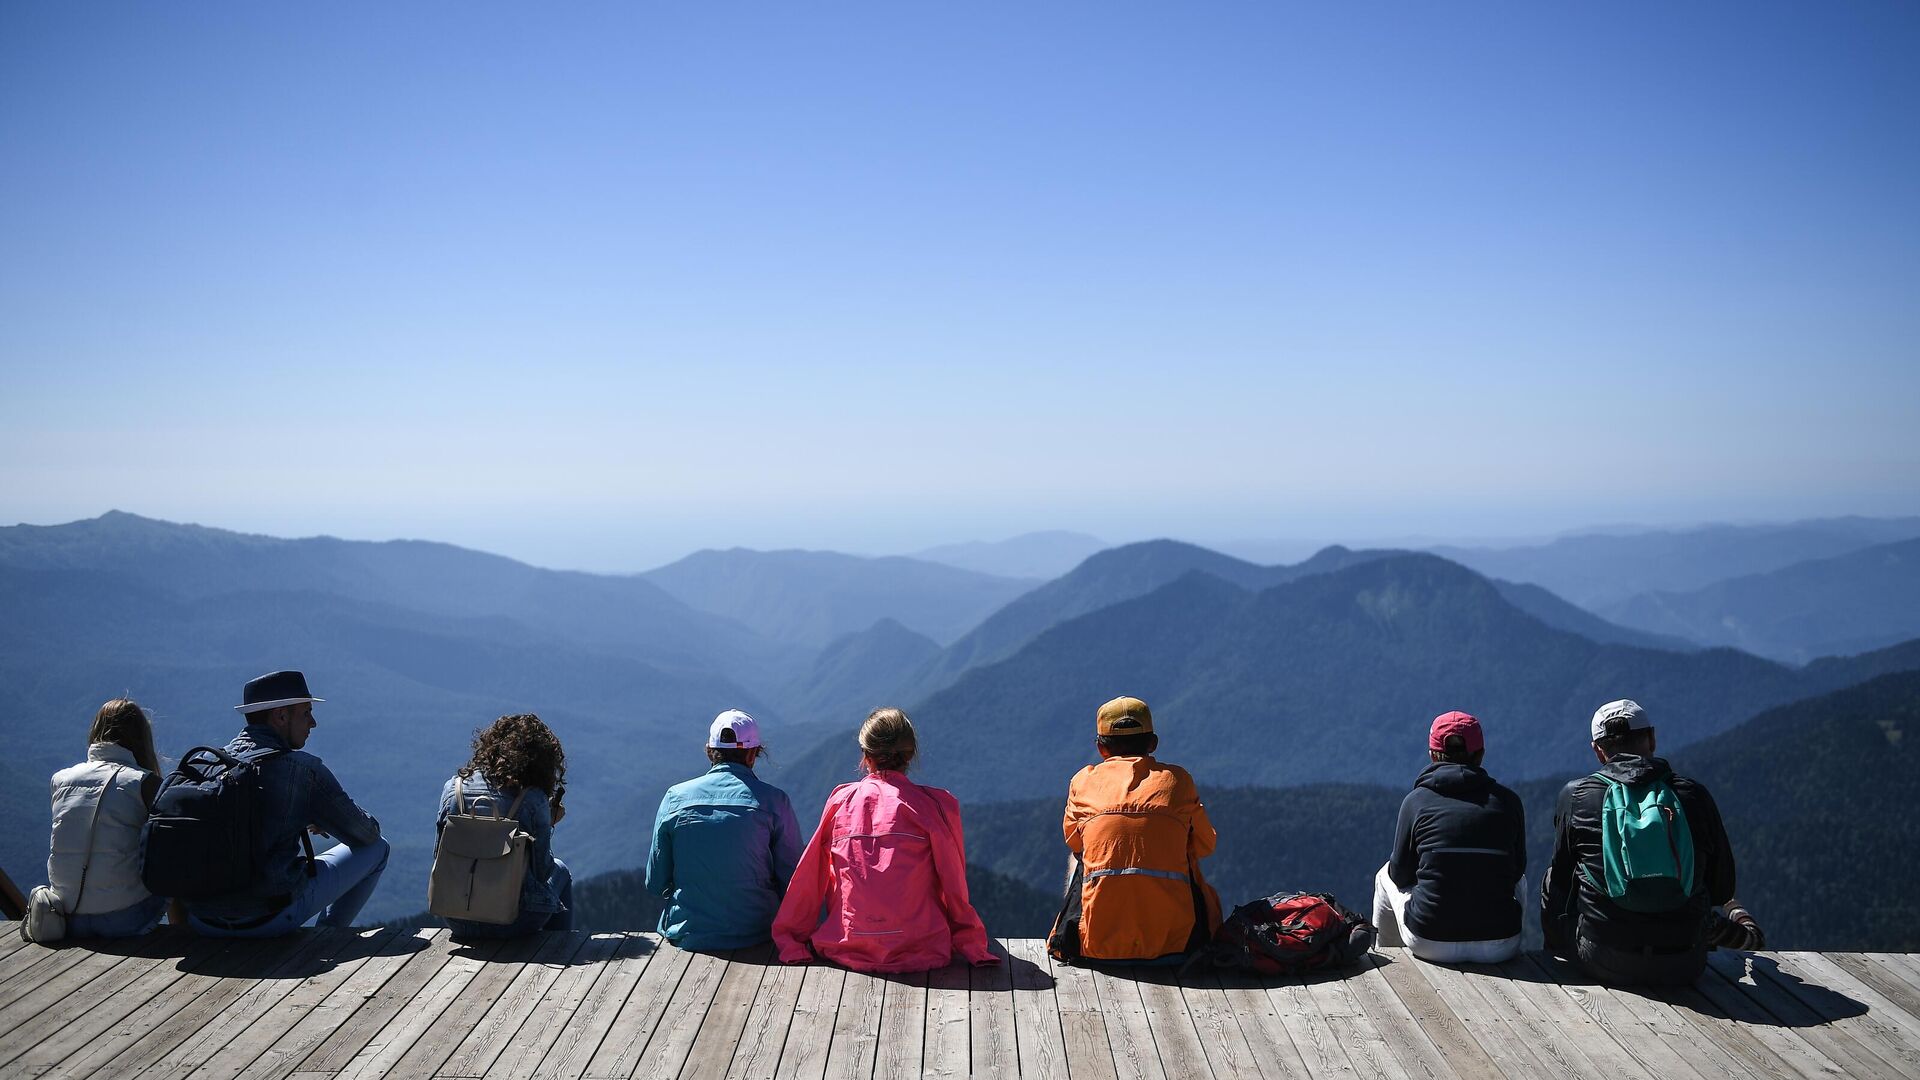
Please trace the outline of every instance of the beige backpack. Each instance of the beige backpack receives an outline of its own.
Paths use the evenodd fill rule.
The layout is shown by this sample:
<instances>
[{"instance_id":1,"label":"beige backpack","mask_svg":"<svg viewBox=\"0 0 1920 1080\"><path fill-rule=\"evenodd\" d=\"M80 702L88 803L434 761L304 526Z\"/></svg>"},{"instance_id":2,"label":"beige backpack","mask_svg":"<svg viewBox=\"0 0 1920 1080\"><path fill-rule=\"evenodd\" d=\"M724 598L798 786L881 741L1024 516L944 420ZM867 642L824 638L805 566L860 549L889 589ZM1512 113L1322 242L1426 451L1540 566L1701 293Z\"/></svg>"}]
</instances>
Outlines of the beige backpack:
<instances>
[{"instance_id":1,"label":"beige backpack","mask_svg":"<svg viewBox=\"0 0 1920 1080\"><path fill-rule=\"evenodd\" d=\"M435 916L494 925L512 924L519 915L521 892L527 871L532 838L515 818L525 792L515 799L505 816L469 814L464 797L464 784L456 780L456 812L446 818L439 837L429 884L429 909Z\"/></svg>"}]
</instances>

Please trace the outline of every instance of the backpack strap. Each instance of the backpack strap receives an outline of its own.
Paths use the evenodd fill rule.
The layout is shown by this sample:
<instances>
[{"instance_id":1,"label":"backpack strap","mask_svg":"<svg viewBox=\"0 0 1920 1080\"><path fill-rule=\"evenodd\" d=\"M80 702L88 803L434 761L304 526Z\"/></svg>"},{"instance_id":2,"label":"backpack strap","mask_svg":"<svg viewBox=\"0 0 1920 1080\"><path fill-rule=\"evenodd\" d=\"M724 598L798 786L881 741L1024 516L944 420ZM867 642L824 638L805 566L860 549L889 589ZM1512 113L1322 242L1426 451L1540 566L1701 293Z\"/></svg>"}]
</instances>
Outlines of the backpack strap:
<instances>
[{"instance_id":1,"label":"backpack strap","mask_svg":"<svg viewBox=\"0 0 1920 1080\"><path fill-rule=\"evenodd\" d=\"M109 788L123 766L108 761L108 764L113 771L101 788L100 797L95 800L90 820L86 858L83 864L82 875L74 901L65 914L70 916L75 914L84 896L84 890L94 850L97 833L97 823L100 807L105 800Z\"/></svg>"},{"instance_id":2,"label":"backpack strap","mask_svg":"<svg viewBox=\"0 0 1920 1080\"><path fill-rule=\"evenodd\" d=\"M232 764L243 763L257 766L267 758L290 752L286 749L271 747L256 747L237 755L232 754L223 749L207 748L220 758ZM317 877L317 860L308 826L302 825L299 830L299 837L306 861L305 866L306 876L311 879Z\"/></svg>"}]
</instances>

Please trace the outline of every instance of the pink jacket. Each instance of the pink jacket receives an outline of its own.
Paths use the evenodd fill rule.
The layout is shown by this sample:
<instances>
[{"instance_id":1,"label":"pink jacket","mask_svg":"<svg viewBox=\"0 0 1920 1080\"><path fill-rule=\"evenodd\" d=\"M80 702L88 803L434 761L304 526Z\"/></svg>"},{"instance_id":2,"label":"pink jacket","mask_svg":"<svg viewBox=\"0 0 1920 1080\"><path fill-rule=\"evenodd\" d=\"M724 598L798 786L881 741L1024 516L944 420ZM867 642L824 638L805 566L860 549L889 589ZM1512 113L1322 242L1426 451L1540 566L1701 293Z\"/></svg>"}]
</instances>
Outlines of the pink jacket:
<instances>
[{"instance_id":1,"label":"pink jacket","mask_svg":"<svg viewBox=\"0 0 1920 1080\"><path fill-rule=\"evenodd\" d=\"M969 901L958 801L946 790L916 785L899 772L881 771L835 789L826 804L818 828L804 851L773 924L773 938L782 962L798 964L818 956L855 970L871 972L921 971L946 966L956 952L975 965L997 964L981 920Z\"/></svg>"}]
</instances>

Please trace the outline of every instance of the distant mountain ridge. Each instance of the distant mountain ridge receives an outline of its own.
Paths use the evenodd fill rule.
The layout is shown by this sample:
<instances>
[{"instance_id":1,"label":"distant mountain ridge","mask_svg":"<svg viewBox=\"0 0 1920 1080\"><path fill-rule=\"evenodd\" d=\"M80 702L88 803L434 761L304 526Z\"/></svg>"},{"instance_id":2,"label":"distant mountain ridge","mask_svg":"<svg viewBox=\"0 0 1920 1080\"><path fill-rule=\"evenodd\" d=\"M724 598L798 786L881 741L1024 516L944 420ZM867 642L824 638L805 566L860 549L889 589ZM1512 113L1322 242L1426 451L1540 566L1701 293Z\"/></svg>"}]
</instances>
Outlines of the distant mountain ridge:
<instances>
[{"instance_id":1,"label":"distant mountain ridge","mask_svg":"<svg viewBox=\"0 0 1920 1080\"><path fill-rule=\"evenodd\" d=\"M940 643L950 642L1009 601L1039 584L1032 580L999 577L898 555L872 558L822 551L734 549L701 551L641 576L687 606L730 620L780 642L815 650L842 636L864 630L885 617Z\"/></svg>"},{"instance_id":2,"label":"distant mountain ridge","mask_svg":"<svg viewBox=\"0 0 1920 1080\"><path fill-rule=\"evenodd\" d=\"M1710 525L1692 529L1594 533L1566 537L1544 544L1506 549L1439 545L1427 550L1494 578L1541 585L1568 601L1592 611L1606 611L1641 592L1689 592L1729 578L1781 569L1798 562L1827 558L1879 544L1920 537L1920 517L1886 518L1843 517L1764 525Z\"/></svg>"},{"instance_id":3,"label":"distant mountain ridge","mask_svg":"<svg viewBox=\"0 0 1920 1080\"><path fill-rule=\"evenodd\" d=\"M1920 538L1869 547L1828 558L1800 562L1775 571L1730 578L1687 593L1641 593L1607 610L1608 616L1618 623L1711 645L1727 645L1786 662L1801 663L1819 656L1868 651L1920 635Z\"/></svg>"},{"instance_id":4,"label":"distant mountain ridge","mask_svg":"<svg viewBox=\"0 0 1920 1080\"><path fill-rule=\"evenodd\" d=\"M1064 574L1093 554L1110 545L1088 534L1059 530L1028 533L997 542L975 541L941 545L915 552L911 557L1003 577L1049 579Z\"/></svg>"}]
</instances>

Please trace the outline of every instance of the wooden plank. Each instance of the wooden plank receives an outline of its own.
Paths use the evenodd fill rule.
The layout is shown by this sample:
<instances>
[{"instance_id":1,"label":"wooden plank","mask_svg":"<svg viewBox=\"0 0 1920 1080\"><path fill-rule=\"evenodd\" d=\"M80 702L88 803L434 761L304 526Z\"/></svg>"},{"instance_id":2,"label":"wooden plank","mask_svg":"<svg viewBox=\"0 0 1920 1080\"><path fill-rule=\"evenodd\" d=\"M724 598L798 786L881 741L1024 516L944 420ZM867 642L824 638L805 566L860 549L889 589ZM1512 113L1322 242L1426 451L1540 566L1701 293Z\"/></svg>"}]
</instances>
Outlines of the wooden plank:
<instances>
[{"instance_id":1,"label":"wooden plank","mask_svg":"<svg viewBox=\"0 0 1920 1080\"><path fill-rule=\"evenodd\" d=\"M1206 1053L1173 968L1136 968L1139 994L1145 1009L1150 1032L1162 1067L1172 1077L1206 1076L1210 1070Z\"/></svg>"},{"instance_id":2,"label":"wooden plank","mask_svg":"<svg viewBox=\"0 0 1920 1080\"><path fill-rule=\"evenodd\" d=\"M1457 1074L1388 984L1378 966L1381 958L1369 952L1362 960L1360 970L1350 977L1346 987L1384 1039L1389 1053L1398 1064L1403 1075L1420 1080L1456 1080ZM1498 1071L1488 1060L1485 1071L1473 1080L1501 1080Z\"/></svg>"},{"instance_id":3,"label":"wooden plank","mask_svg":"<svg viewBox=\"0 0 1920 1080\"><path fill-rule=\"evenodd\" d=\"M18 981L23 977L38 977L28 975L43 965L55 963L65 956L68 963L78 958L73 953L88 951L70 944L47 945L36 943L24 943L24 947L12 954L0 968L0 992L19 985Z\"/></svg>"},{"instance_id":4,"label":"wooden plank","mask_svg":"<svg viewBox=\"0 0 1920 1080\"><path fill-rule=\"evenodd\" d=\"M0 926L0 977L4 977L7 965L12 962L14 956L32 944L22 937L16 922L13 926Z\"/></svg>"},{"instance_id":5,"label":"wooden plank","mask_svg":"<svg viewBox=\"0 0 1920 1080\"><path fill-rule=\"evenodd\" d=\"M877 1050L874 1075L878 1080L903 1080L921 1075L924 1056L926 1008L926 972L888 975L882 1004L881 1037Z\"/></svg>"},{"instance_id":6,"label":"wooden plank","mask_svg":"<svg viewBox=\"0 0 1920 1080\"><path fill-rule=\"evenodd\" d=\"M1303 1058L1281 1018L1273 998L1267 993L1265 981L1247 972L1225 971L1217 975L1222 992L1261 1073L1266 1080L1308 1080L1310 1075Z\"/></svg>"},{"instance_id":7,"label":"wooden plank","mask_svg":"<svg viewBox=\"0 0 1920 1080\"><path fill-rule=\"evenodd\" d=\"M1421 962L1405 948L1380 949L1372 954L1373 968L1432 1044L1449 1069L1459 1078L1481 1078L1505 1075L1463 1022L1442 1000L1431 984L1412 969Z\"/></svg>"},{"instance_id":8,"label":"wooden plank","mask_svg":"<svg viewBox=\"0 0 1920 1080\"><path fill-rule=\"evenodd\" d=\"M171 956L146 957L116 969L136 976L120 982L114 990L81 1011L55 1007L0 1036L0 1065L15 1075L39 1075L70 1056L83 1051L98 1038L147 1005L183 976L184 966L200 962L224 948L226 943L213 939L200 939L178 962ZM103 980L94 990L103 991L108 984Z\"/></svg>"},{"instance_id":9,"label":"wooden plank","mask_svg":"<svg viewBox=\"0 0 1920 1080\"><path fill-rule=\"evenodd\" d=\"M247 972L234 981L243 987L238 996L222 1001L216 1011L202 1017L201 1025L140 1072L146 1079L184 1077L229 1044L244 1037L244 1033L305 980L332 967L334 957L361 944L356 932L342 929L307 930L265 943L265 957L284 958L271 977L261 978L257 972ZM220 1000L210 993L202 999Z\"/></svg>"},{"instance_id":10,"label":"wooden plank","mask_svg":"<svg viewBox=\"0 0 1920 1080\"><path fill-rule=\"evenodd\" d=\"M579 1080L619 1019L632 992L644 978L646 969L666 951L672 951L655 934L629 933L617 949L608 970L600 976L563 1026L551 1052L541 1059L531 1075L538 1080Z\"/></svg>"},{"instance_id":11,"label":"wooden plank","mask_svg":"<svg viewBox=\"0 0 1920 1080\"><path fill-rule=\"evenodd\" d=\"M776 1073L808 968L803 966L781 964L774 958L762 978L741 1032L739 1045L728 1066L726 1076L731 1080L772 1080ZM915 1069L917 1075L918 1059L916 1048Z\"/></svg>"},{"instance_id":12,"label":"wooden plank","mask_svg":"<svg viewBox=\"0 0 1920 1080\"><path fill-rule=\"evenodd\" d=\"M750 1017L757 992L776 960L770 943L734 951L729 958L729 963L687 1056L687 1063L680 1075L684 1080L719 1080L726 1076L734 1055L741 1046L741 1036Z\"/></svg>"},{"instance_id":13,"label":"wooden plank","mask_svg":"<svg viewBox=\"0 0 1920 1080\"><path fill-rule=\"evenodd\" d=\"M634 1075L647 1045L662 1020L666 1007L685 972L693 955L681 949L662 943L614 1018L598 1048L586 1066L584 1076L591 1078L625 1078Z\"/></svg>"},{"instance_id":14,"label":"wooden plank","mask_svg":"<svg viewBox=\"0 0 1920 1080\"><path fill-rule=\"evenodd\" d=\"M1008 939L1002 942L1008 954L1008 972L1018 1056L1018 1072L1021 1079L1066 1080L1069 1072L1061 1015L1043 942L1037 939Z\"/></svg>"},{"instance_id":15,"label":"wooden plank","mask_svg":"<svg viewBox=\"0 0 1920 1080\"><path fill-rule=\"evenodd\" d=\"M601 979L617 969L617 954L629 941L622 933L591 933L572 963L554 981L507 1047L488 1068L485 1075L490 1078L516 1078L532 1076L563 1036L564 1031L591 995Z\"/></svg>"},{"instance_id":16,"label":"wooden plank","mask_svg":"<svg viewBox=\"0 0 1920 1080\"><path fill-rule=\"evenodd\" d=\"M330 1075L344 1070L378 1033L414 999L442 969L457 947L444 928L410 932L392 939L393 948L404 957L398 968L357 1002L342 990L316 1008L312 1022L322 1028L320 1040L297 1061L287 1060L290 1071ZM364 967L355 977L355 993L361 993L378 975L378 969L371 973ZM280 1072L281 1062L268 1062L265 1067L271 1073ZM295 1041L304 1041L298 1028L288 1037ZM326 1021L335 1018L339 1020L328 1028Z\"/></svg>"},{"instance_id":17,"label":"wooden plank","mask_svg":"<svg viewBox=\"0 0 1920 1080\"><path fill-rule=\"evenodd\" d=\"M410 1077L426 1077L436 1074L489 1014L511 984L531 962L551 961L557 953L572 945L569 935L533 934L500 942L496 951L471 976L427 1027L419 1031L414 1041L392 1065L393 1074Z\"/></svg>"},{"instance_id":18,"label":"wooden plank","mask_svg":"<svg viewBox=\"0 0 1920 1080\"><path fill-rule=\"evenodd\" d=\"M971 1069L977 1075L1013 1076L1020 1074L1021 1055L1017 1037L1012 984L1012 962L1003 939L990 939L990 950L1002 959L1000 965L970 968L969 1023Z\"/></svg>"},{"instance_id":19,"label":"wooden plank","mask_svg":"<svg viewBox=\"0 0 1920 1080\"><path fill-rule=\"evenodd\" d=\"M0 987L0 1031L7 1031L24 1018L36 1015L46 1008L48 1002L61 1000L130 958L139 947L115 941L112 947L99 949L76 945L67 945L57 950L47 961L32 968L22 977Z\"/></svg>"},{"instance_id":20,"label":"wooden plank","mask_svg":"<svg viewBox=\"0 0 1920 1080\"><path fill-rule=\"evenodd\" d=\"M1133 969L1116 969L1096 968L1091 971L1101 1012L1104 1016L1113 1065L1119 1080L1166 1080L1167 1073L1163 1065L1148 1021L1146 1007Z\"/></svg>"},{"instance_id":21,"label":"wooden plank","mask_svg":"<svg viewBox=\"0 0 1920 1080\"><path fill-rule=\"evenodd\" d=\"M144 1068L179 1041L191 1035L229 1001L243 993L250 979L272 970L284 957L282 943L227 939L219 949L193 962L181 962L181 976L138 1010L53 1068L46 1076L130 1076Z\"/></svg>"},{"instance_id":22,"label":"wooden plank","mask_svg":"<svg viewBox=\"0 0 1920 1080\"><path fill-rule=\"evenodd\" d=\"M847 974L845 969L817 962L807 965L775 1074L779 1077L806 1080L823 1077L838 1005Z\"/></svg>"},{"instance_id":23,"label":"wooden plank","mask_svg":"<svg viewBox=\"0 0 1920 1080\"><path fill-rule=\"evenodd\" d=\"M1819 1077L1838 1074L1824 1072L1806 1058L1818 1056L1803 1043L1781 1038L1780 1031L1756 1022L1763 1014L1738 995L1731 1012L1717 999L1705 996L1697 986L1648 990L1650 995L1672 1004L1679 1013L1756 1074L1784 1080L1795 1077Z\"/></svg>"},{"instance_id":24,"label":"wooden plank","mask_svg":"<svg viewBox=\"0 0 1920 1080\"><path fill-rule=\"evenodd\" d=\"M340 1029L350 1025L363 1008L370 1007L384 987L413 960L429 947L434 933L444 937L446 930L407 931L390 934L374 953L359 964L349 977L330 993L303 1011L294 1024L239 1074L243 1080L280 1080L302 1065L331 1040ZM350 1053L340 1062L350 1059Z\"/></svg>"},{"instance_id":25,"label":"wooden plank","mask_svg":"<svg viewBox=\"0 0 1920 1080\"><path fill-rule=\"evenodd\" d=\"M1460 967L1493 1009L1510 1026L1516 1027L1542 1057L1551 1058L1563 1076L1582 1076L1594 1080L1610 1080L1614 1076L1638 1074L1640 1066L1576 1010L1569 1010L1570 1026L1561 1030L1548 1020L1542 1010L1498 965L1468 964Z\"/></svg>"},{"instance_id":26,"label":"wooden plank","mask_svg":"<svg viewBox=\"0 0 1920 1080\"><path fill-rule=\"evenodd\" d=\"M1809 971L1842 972L1880 997L1888 1009L1897 1010L1910 1018L1920 1018L1920 991L1882 966L1869 963L1849 954L1830 954L1788 953L1779 955L1777 962L1792 962L1809 965Z\"/></svg>"},{"instance_id":27,"label":"wooden plank","mask_svg":"<svg viewBox=\"0 0 1920 1080\"><path fill-rule=\"evenodd\" d=\"M136 938L114 943L120 947L109 950L90 950L84 946L68 947L77 958L52 980L53 984L67 987L56 998L47 998L48 986L26 983L11 1004L0 1010L0 1065L13 1059L49 1032L71 1020L80 1019L156 966L164 965L174 951L172 941L160 941L153 938Z\"/></svg>"},{"instance_id":28,"label":"wooden plank","mask_svg":"<svg viewBox=\"0 0 1920 1080\"><path fill-rule=\"evenodd\" d=\"M1054 994L1070 1076L1078 1080L1117 1080L1114 1049L1110 1044L1105 1017L1099 1001L1099 992L1093 973L1087 969L1052 961L1049 956L1045 969L1054 981Z\"/></svg>"},{"instance_id":29,"label":"wooden plank","mask_svg":"<svg viewBox=\"0 0 1920 1080\"><path fill-rule=\"evenodd\" d=\"M1180 981L1181 996L1210 1070L1214 1076L1234 1078L1238 1080L1264 1080L1265 1073L1236 1013L1236 1003L1218 975L1204 967ZM1265 995L1258 995L1260 1001L1265 1001ZM1292 1049L1289 1039L1287 1050Z\"/></svg>"},{"instance_id":30,"label":"wooden plank","mask_svg":"<svg viewBox=\"0 0 1920 1080\"><path fill-rule=\"evenodd\" d=\"M1387 1044L1385 1034L1377 1027L1359 1004L1350 985L1354 972L1327 973L1307 980L1305 986L1327 1018L1329 1026L1346 1050L1357 1075L1375 1080L1399 1080L1402 1073Z\"/></svg>"},{"instance_id":31,"label":"wooden plank","mask_svg":"<svg viewBox=\"0 0 1920 1080\"><path fill-rule=\"evenodd\" d=\"M1882 953L1828 953L1829 957L1857 956L1869 961L1891 976L1900 979L1916 990L1920 990L1920 954ZM1907 1009L1910 1015L1920 1016L1920 1011Z\"/></svg>"},{"instance_id":32,"label":"wooden plank","mask_svg":"<svg viewBox=\"0 0 1920 1080\"><path fill-rule=\"evenodd\" d=\"M923 1075L938 1077L962 1077L970 1075L970 973L964 963L956 962L928 972L927 989L927 1008L923 1052Z\"/></svg>"},{"instance_id":33,"label":"wooden plank","mask_svg":"<svg viewBox=\"0 0 1920 1080\"><path fill-rule=\"evenodd\" d=\"M1300 1056L1303 1069L1315 1080L1330 1077L1344 1077L1353 1075L1354 1067L1323 1012L1315 1003L1313 997L1303 985L1292 981L1268 986L1266 992Z\"/></svg>"},{"instance_id":34,"label":"wooden plank","mask_svg":"<svg viewBox=\"0 0 1920 1080\"><path fill-rule=\"evenodd\" d=\"M689 1051L702 1025L729 964L726 955L695 952L689 955L688 966L672 996L664 1006L665 1014L643 1052L633 1075L637 1077L666 1078L676 1077L685 1065Z\"/></svg>"},{"instance_id":35,"label":"wooden plank","mask_svg":"<svg viewBox=\"0 0 1920 1080\"><path fill-rule=\"evenodd\" d=\"M1817 1013L1832 1020L1835 1025L1873 1046L1886 1048L1879 1056L1897 1059L1903 1073L1920 1067L1920 1021L1836 959L1816 954L1788 953L1769 958L1780 982Z\"/></svg>"},{"instance_id":36,"label":"wooden plank","mask_svg":"<svg viewBox=\"0 0 1920 1080\"><path fill-rule=\"evenodd\" d=\"M1555 968L1552 958L1539 954L1524 954L1507 966L1516 969L1525 964L1526 974L1515 972L1515 981L1523 984L1528 976L1538 980L1535 999L1544 1013L1563 1024L1574 1023L1571 1013L1583 1018L1617 1049L1631 1058L1635 1067L1621 1070L1628 1075L1643 1074L1677 1080L1737 1080L1739 1073L1730 1060L1722 1058L1723 1065L1692 1060L1671 1042L1676 1035L1692 1039L1686 1023L1676 1017L1667 1023L1665 1031L1645 1023L1606 989L1598 985L1571 985L1562 981L1569 976L1585 978L1578 970L1564 963Z\"/></svg>"},{"instance_id":37,"label":"wooden plank","mask_svg":"<svg viewBox=\"0 0 1920 1080\"><path fill-rule=\"evenodd\" d=\"M1520 996L1539 1019L1542 1038L1569 1039L1605 1077L1636 1076L1687 1078L1697 1075L1683 1058L1658 1043L1643 1026L1636 1025L1634 1045L1624 1045L1615 1037L1616 1032L1599 1021L1559 987L1548 983L1542 969L1523 956L1496 966L1496 972L1513 992ZM1651 1050L1644 1044L1656 1044Z\"/></svg>"},{"instance_id":38,"label":"wooden plank","mask_svg":"<svg viewBox=\"0 0 1920 1080\"><path fill-rule=\"evenodd\" d=\"M875 1073L878 1044L882 1036L884 995L888 984L884 977L850 971L846 976L838 1005L823 1075L831 1080L871 1077Z\"/></svg>"},{"instance_id":39,"label":"wooden plank","mask_svg":"<svg viewBox=\"0 0 1920 1080\"><path fill-rule=\"evenodd\" d=\"M487 941L474 943L452 942L440 965L405 1005L358 1049L337 1074L342 1080L372 1080L392 1075L418 1075L399 1072L399 1065L468 988L469 984L512 943ZM292 1076L306 1080L322 1075L305 1071L317 1065L318 1053Z\"/></svg>"},{"instance_id":40,"label":"wooden plank","mask_svg":"<svg viewBox=\"0 0 1920 1080\"><path fill-rule=\"evenodd\" d=\"M185 1073L191 1080L231 1080L257 1060L308 1013L351 977L368 958L379 953L395 935L396 931L376 929L358 932L343 931L331 940L335 943L316 957L312 972L294 984L288 992L254 1015L246 1026L208 1049L198 1064Z\"/></svg>"},{"instance_id":41,"label":"wooden plank","mask_svg":"<svg viewBox=\"0 0 1920 1080\"><path fill-rule=\"evenodd\" d=\"M1449 966L1415 961L1408 966L1427 981L1472 1034L1475 1040L1508 1077L1569 1075L1570 1069L1559 1061L1566 1051L1531 1047L1528 1033L1518 1023L1510 1023L1474 985L1479 977Z\"/></svg>"},{"instance_id":42,"label":"wooden plank","mask_svg":"<svg viewBox=\"0 0 1920 1080\"><path fill-rule=\"evenodd\" d=\"M1739 1080L1764 1073L1763 1065L1770 1060L1776 1069L1784 1068L1777 1059L1754 1043L1746 1050L1763 1055L1757 1059L1728 1051L1721 1043L1706 1035L1694 1015L1654 996L1646 988L1618 989L1604 987L1574 963L1544 954L1536 954L1533 960L1562 982L1563 988L1584 987L1599 1001L1609 1001L1645 1026L1666 1045L1686 1060L1689 1067L1706 1077Z\"/></svg>"},{"instance_id":43,"label":"wooden plank","mask_svg":"<svg viewBox=\"0 0 1920 1080\"><path fill-rule=\"evenodd\" d=\"M1920 1069L1902 1062L1899 1055L1890 1051L1883 1053L1867 1043L1855 1038L1853 1033L1834 1025L1782 985L1780 980L1753 969L1748 955L1716 950L1709 954L1709 970L1702 979L1716 979L1743 993L1776 1021L1793 1029L1802 1038L1852 1076L1886 1076L1920 1080Z\"/></svg>"},{"instance_id":44,"label":"wooden plank","mask_svg":"<svg viewBox=\"0 0 1920 1080\"><path fill-rule=\"evenodd\" d=\"M548 989L567 970L576 955L588 944L588 935L566 932L539 932L531 936L539 945L531 958L512 975L498 995L460 1039L450 1055L435 1069L434 1076L472 1078L484 1076L498 1057L507 1049Z\"/></svg>"}]
</instances>

